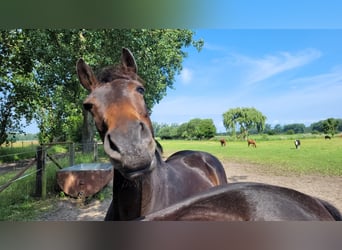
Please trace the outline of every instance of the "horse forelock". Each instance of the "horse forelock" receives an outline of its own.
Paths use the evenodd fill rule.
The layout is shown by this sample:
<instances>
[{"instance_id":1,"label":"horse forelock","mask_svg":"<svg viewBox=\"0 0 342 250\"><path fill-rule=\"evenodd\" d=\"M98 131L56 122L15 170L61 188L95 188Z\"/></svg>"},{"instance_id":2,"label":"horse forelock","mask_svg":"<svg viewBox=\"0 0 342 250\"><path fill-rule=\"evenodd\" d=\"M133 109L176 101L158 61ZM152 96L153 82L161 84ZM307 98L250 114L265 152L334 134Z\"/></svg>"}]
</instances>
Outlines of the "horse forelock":
<instances>
[{"instance_id":1,"label":"horse forelock","mask_svg":"<svg viewBox=\"0 0 342 250\"><path fill-rule=\"evenodd\" d=\"M139 82L143 83L143 81L135 72L133 68L124 66L122 65L118 65L116 66L108 66L101 69L99 71L97 75L97 78L99 82L104 83L111 82L118 79L133 80L139 81Z\"/></svg>"}]
</instances>

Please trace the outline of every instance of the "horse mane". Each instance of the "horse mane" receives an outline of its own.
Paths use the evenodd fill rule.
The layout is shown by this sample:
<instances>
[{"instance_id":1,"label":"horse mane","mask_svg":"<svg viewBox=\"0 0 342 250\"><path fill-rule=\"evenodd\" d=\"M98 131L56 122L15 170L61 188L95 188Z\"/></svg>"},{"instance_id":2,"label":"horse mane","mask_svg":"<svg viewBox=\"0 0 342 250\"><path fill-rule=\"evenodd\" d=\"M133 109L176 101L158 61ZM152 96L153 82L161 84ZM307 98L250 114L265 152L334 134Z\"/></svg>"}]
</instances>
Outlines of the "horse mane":
<instances>
[{"instance_id":1,"label":"horse mane","mask_svg":"<svg viewBox=\"0 0 342 250\"><path fill-rule=\"evenodd\" d=\"M108 66L101 69L99 71L97 74L97 78L99 82L104 83L111 82L118 79L135 80L139 81L139 82L143 83L143 81L135 72L134 68L128 67L121 64L114 66Z\"/></svg>"},{"instance_id":2,"label":"horse mane","mask_svg":"<svg viewBox=\"0 0 342 250\"><path fill-rule=\"evenodd\" d=\"M163 153L163 148L161 144L160 144L158 140L155 139L156 144L156 148L162 156Z\"/></svg>"},{"instance_id":3,"label":"horse mane","mask_svg":"<svg viewBox=\"0 0 342 250\"><path fill-rule=\"evenodd\" d=\"M342 221L342 215L338 209L328 202L324 200L322 200L318 198L315 198L320 201L323 206L327 209L333 218L337 221Z\"/></svg>"}]
</instances>

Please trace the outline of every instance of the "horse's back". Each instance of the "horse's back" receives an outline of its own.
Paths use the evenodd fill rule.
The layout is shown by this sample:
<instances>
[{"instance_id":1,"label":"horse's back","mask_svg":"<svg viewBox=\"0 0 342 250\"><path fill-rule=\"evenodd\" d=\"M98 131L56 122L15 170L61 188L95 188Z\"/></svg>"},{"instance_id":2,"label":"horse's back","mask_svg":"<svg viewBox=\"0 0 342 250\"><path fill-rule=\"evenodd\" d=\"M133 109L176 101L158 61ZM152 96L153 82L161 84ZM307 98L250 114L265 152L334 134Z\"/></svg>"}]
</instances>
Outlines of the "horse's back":
<instances>
[{"instance_id":1,"label":"horse's back","mask_svg":"<svg viewBox=\"0 0 342 250\"><path fill-rule=\"evenodd\" d=\"M326 207L325 202L292 189L276 186L258 183L253 183L248 182L244 183L234 183L220 186L191 197L188 199L146 216L145 220L188 220L192 221L196 220L205 221L281 221L294 220L301 221L330 220L338 220L340 214L338 210L329 204L329 208Z\"/></svg>"},{"instance_id":2,"label":"horse's back","mask_svg":"<svg viewBox=\"0 0 342 250\"><path fill-rule=\"evenodd\" d=\"M183 150L175 153L168 157L165 162L174 168L178 168L181 171L187 169L192 172L196 171L196 172L200 171L201 175L209 179L213 186L215 186L227 183L227 177L225 172L224 167L220 161L213 155L207 152L187 150Z\"/></svg>"}]
</instances>

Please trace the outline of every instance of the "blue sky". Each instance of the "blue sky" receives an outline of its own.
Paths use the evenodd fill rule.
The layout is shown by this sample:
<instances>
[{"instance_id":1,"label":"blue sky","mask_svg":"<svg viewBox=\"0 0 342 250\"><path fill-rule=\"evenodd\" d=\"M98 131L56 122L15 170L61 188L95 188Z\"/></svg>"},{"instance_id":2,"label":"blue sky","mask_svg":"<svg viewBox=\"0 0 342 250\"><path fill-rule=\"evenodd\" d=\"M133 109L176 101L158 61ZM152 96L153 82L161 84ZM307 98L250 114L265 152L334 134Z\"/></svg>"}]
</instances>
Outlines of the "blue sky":
<instances>
[{"instance_id":1,"label":"blue sky","mask_svg":"<svg viewBox=\"0 0 342 250\"><path fill-rule=\"evenodd\" d=\"M182 123L194 118L213 118L218 131L225 131L222 122L222 114L230 108L241 107L254 107L267 116L267 123L273 125L278 124L301 123L307 124L331 117L342 118L341 104L342 82L342 1L338 0L321 1L303 0L259 0L253 4L250 0L213 0L196 4L196 10L191 6L187 10L180 1L179 6L184 13L190 13L189 20L184 21L185 28L196 28L195 39L202 38L205 44L201 52L187 48L188 56L184 61L183 70L174 83L174 89L169 89L165 98L153 108L151 119L159 123ZM30 133L39 132L34 122L23 130Z\"/></svg>"},{"instance_id":2,"label":"blue sky","mask_svg":"<svg viewBox=\"0 0 342 250\"><path fill-rule=\"evenodd\" d=\"M188 49L188 57L184 60L182 73L176 78L174 89L169 89L167 95L160 103L155 106L151 117L153 121L160 123L181 123L186 122L193 118L209 118L213 119L218 131L225 131L222 122L222 114L231 108L242 107L254 107L267 116L267 123L273 125L278 124L301 123L308 125L314 122L331 117L342 118L341 100L342 92L342 29L197 29L195 38L202 38L205 43L200 53L193 49Z\"/></svg>"}]
</instances>

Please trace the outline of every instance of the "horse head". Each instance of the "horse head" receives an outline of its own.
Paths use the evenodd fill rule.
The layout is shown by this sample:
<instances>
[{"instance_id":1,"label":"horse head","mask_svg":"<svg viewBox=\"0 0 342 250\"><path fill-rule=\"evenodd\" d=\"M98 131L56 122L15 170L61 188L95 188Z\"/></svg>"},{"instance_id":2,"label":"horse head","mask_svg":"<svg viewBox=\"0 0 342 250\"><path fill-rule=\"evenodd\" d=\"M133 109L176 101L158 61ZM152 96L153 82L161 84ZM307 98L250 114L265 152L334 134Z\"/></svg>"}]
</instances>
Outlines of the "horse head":
<instances>
[{"instance_id":1,"label":"horse head","mask_svg":"<svg viewBox=\"0 0 342 250\"><path fill-rule=\"evenodd\" d=\"M77 73L80 81L84 88L90 92L83 104L84 108L92 114L95 124L104 144L104 149L114 167L124 176L130 179L149 171L153 168L155 159L156 144L154 138L152 125L144 99L144 95L145 89L142 81L137 74L137 66L134 58L130 50L123 48L121 58L121 64L116 67L110 67L104 68L100 74L96 77L91 68L85 63L83 59L79 59L77 63Z\"/></svg>"}]
</instances>

